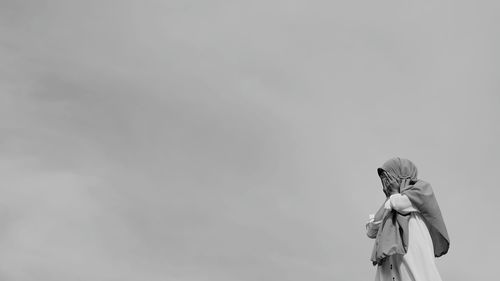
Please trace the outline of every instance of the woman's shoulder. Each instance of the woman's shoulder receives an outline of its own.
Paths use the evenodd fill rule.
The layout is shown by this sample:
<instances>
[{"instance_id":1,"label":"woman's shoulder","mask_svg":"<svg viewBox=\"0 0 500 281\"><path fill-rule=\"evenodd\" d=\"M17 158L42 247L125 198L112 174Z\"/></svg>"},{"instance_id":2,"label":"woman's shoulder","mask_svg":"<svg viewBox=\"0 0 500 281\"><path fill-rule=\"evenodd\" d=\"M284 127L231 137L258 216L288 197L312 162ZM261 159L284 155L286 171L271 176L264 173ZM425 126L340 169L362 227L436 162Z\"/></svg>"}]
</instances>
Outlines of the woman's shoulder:
<instances>
[{"instance_id":1,"label":"woman's shoulder","mask_svg":"<svg viewBox=\"0 0 500 281\"><path fill-rule=\"evenodd\" d=\"M420 185L430 185L430 183L426 181L421 179L417 179L414 184L417 185L417 184Z\"/></svg>"},{"instance_id":2,"label":"woman's shoulder","mask_svg":"<svg viewBox=\"0 0 500 281\"><path fill-rule=\"evenodd\" d=\"M406 195L418 193L419 194L431 194L433 193L433 189L430 183L426 181L418 179L416 182L414 182L401 192Z\"/></svg>"},{"instance_id":3,"label":"woman's shoulder","mask_svg":"<svg viewBox=\"0 0 500 281\"><path fill-rule=\"evenodd\" d=\"M432 189L432 187L430 183L426 181L419 179L413 184L413 185L418 188L428 188Z\"/></svg>"}]
</instances>

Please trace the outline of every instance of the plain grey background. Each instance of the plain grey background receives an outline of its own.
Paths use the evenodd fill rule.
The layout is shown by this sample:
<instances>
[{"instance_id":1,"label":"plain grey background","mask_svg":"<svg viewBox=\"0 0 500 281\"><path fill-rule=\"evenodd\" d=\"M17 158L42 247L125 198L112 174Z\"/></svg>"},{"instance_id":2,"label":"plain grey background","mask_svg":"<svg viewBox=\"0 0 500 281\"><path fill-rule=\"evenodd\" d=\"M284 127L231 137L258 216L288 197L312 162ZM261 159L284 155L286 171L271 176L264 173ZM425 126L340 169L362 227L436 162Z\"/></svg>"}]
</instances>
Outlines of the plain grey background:
<instances>
[{"instance_id":1,"label":"plain grey background","mask_svg":"<svg viewBox=\"0 0 500 281\"><path fill-rule=\"evenodd\" d=\"M500 25L498 1L276 1L17 1L1 0L0 9L0 280L170 280L174 281L373 280L375 269L369 261L373 240L366 238L364 225L369 213L374 213L384 199L376 170L386 159L397 155L415 161L421 178L433 184L452 240L449 254L436 260L443 280L494 280L497 276L500 228L498 223L500 116Z\"/></svg>"}]
</instances>

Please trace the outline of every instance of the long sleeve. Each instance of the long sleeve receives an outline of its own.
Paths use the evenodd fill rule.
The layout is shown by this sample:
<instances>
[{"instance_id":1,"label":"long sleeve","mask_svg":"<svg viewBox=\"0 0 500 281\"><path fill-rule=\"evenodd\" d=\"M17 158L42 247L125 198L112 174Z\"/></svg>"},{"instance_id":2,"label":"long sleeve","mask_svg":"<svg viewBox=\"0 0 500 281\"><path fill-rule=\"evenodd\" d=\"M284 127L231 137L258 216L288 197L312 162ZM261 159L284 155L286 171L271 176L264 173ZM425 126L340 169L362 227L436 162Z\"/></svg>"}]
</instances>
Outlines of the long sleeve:
<instances>
[{"instance_id":1,"label":"long sleeve","mask_svg":"<svg viewBox=\"0 0 500 281\"><path fill-rule=\"evenodd\" d=\"M408 213L414 211L419 211L415 208L414 208L411 202L407 196L397 193L399 194L394 194L390 196L385 206L386 206L387 209L393 209L401 213Z\"/></svg>"},{"instance_id":2,"label":"long sleeve","mask_svg":"<svg viewBox=\"0 0 500 281\"><path fill-rule=\"evenodd\" d=\"M366 223L366 226L367 236L372 239L375 239L380 225L381 221L377 221L375 222L372 218L370 221Z\"/></svg>"},{"instance_id":3,"label":"long sleeve","mask_svg":"<svg viewBox=\"0 0 500 281\"><path fill-rule=\"evenodd\" d=\"M378 232L378 230L382 221L388 210L383 206L385 206L385 202L384 202L375 214L370 214L370 218L366 225L367 236L370 238L375 239Z\"/></svg>"}]
</instances>

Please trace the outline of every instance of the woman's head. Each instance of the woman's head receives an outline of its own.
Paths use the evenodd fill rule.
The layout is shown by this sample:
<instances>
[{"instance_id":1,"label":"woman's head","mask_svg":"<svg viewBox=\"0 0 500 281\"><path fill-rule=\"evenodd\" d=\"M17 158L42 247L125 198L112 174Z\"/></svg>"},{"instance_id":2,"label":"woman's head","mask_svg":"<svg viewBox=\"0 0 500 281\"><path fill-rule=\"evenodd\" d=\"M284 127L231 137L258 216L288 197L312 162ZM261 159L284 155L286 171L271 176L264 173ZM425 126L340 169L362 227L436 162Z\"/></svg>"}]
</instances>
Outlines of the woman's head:
<instances>
[{"instance_id":1,"label":"woman's head","mask_svg":"<svg viewBox=\"0 0 500 281\"><path fill-rule=\"evenodd\" d=\"M408 179L412 181L417 181L417 177L418 171L416 166L410 160L397 157L390 159L384 163L381 167L377 169L379 175L384 182L385 174L386 173L393 177L400 183L404 179Z\"/></svg>"}]
</instances>

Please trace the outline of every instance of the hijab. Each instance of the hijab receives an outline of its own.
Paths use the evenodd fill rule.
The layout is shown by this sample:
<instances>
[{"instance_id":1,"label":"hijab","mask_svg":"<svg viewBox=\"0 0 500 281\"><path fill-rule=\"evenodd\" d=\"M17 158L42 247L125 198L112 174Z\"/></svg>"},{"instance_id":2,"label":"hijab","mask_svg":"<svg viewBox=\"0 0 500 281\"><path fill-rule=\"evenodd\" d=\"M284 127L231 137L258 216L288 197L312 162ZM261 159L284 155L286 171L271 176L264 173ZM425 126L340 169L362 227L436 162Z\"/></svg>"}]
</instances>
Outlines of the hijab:
<instances>
[{"instance_id":1,"label":"hijab","mask_svg":"<svg viewBox=\"0 0 500 281\"><path fill-rule=\"evenodd\" d=\"M382 167L377 169L379 175L386 171L397 179L400 184L400 193L407 196L413 205L421 214L431 236L434 250L435 257L442 256L448 252L450 240L447 231L441 212L431 185L424 181L417 178L418 171L416 167L410 160L397 157L385 162ZM373 264L380 264L384 261L386 257L395 254L400 254L404 255L407 251L408 245L408 228L409 214L404 215L392 210L384 213L381 225L377 234L371 258ZM384 210L379 210L380 213Z\"/></svg>"},{"instance_id":2,"label":"hijab","mask_svg":"<svg viewBox=\"0 0 500 281\"><path fill-rule=\"evenodd\" d=\"M387 160L382 166L382 167L377 169L379 176L385 171L395 177L401 184L401 180L408 179L412 181L416 181L418 172L417 168L414 163L407 159L397 157Z\"/></svg>"}]
</instances>

